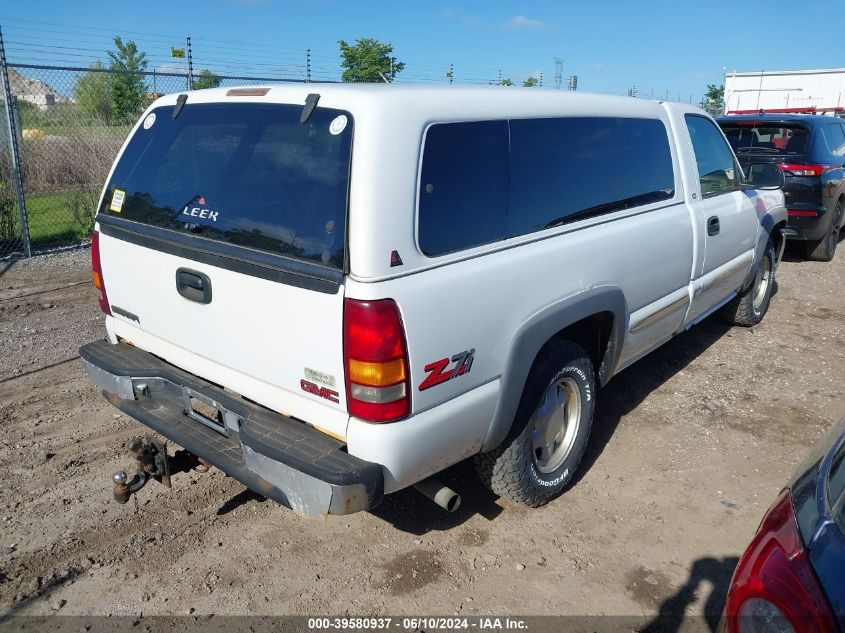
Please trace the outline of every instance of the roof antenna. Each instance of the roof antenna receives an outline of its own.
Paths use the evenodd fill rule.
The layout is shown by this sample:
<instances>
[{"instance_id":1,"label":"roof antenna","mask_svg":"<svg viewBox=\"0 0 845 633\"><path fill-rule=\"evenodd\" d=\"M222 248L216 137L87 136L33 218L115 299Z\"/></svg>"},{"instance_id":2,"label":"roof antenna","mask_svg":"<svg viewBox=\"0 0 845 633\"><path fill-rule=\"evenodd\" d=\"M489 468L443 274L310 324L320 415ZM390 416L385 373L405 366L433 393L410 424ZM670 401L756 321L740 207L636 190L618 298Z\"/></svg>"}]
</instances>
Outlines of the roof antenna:
<instances>
[{"instance_id":1,"label":"roof antenna","mask_svg":"<svg viewBox=\"0 0 845 633\"><path fill-rule=\"evenodd\" d=\"M316 93L309 93L305 100L305 104L300 117L300 124L306 124L317 105L320 98L320 95Z\"/></svg>"},{"instance_id":2,"label":"roof antenna","mask_svg":"<svg viewBox=\"0 0 845 633\"><path fill-rule=\"evenodd\" d=\"M177 98L177 102L172 114L172 117L174 120L178 118L181 113L188 98L188 94L180 94Z\"/></svg>"}]
</instances>

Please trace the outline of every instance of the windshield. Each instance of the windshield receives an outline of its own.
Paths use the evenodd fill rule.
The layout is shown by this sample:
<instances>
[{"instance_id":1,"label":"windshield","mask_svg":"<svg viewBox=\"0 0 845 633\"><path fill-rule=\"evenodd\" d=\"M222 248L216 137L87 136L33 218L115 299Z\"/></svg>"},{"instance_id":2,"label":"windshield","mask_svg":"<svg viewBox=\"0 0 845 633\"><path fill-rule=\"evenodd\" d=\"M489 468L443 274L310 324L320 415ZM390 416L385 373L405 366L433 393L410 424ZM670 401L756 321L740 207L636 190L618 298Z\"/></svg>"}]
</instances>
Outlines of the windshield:
<instances>
[{"instance_id":1,"label":"windshield","mask_svg":"<svg viewBox=\"0 0 845 633\"><path fill-rule=\"evenodd\" d=\"M343 267L353 117L348 112L317 107L305 124L300 123L301 105L261 104L187 104L174 120L174 106L159 107L148 114L129 142L112 175L99 212L156 227L192 234L204 238L306 260L337 268Z\"/></svg>"},{"instance_id":2,"label":"windshield","mask_svg":"<svg viewBox=\"0 0 845 633\"><path fill-rule=\"evenodd\" d=\"M767 125L761 123L757 124L746 124L722 125L723 130L736 155L748 154L789 155L799 155L804 153L808 134L806 128L798 125L787 125L781 124Z\"/></svg>"}]
</instances>

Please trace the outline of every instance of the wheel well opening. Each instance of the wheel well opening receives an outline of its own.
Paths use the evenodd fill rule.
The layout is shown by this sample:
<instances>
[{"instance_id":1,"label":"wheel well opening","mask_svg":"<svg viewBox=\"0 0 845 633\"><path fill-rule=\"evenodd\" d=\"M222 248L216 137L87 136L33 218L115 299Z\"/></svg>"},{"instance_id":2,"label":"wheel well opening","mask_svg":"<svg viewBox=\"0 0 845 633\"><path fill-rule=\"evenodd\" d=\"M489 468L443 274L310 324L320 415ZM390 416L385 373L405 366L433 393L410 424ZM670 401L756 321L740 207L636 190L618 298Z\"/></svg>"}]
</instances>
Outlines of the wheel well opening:
<instances>
[{"instance_id":1,"label":"wheel well opening","mask_svg":"<svg viewBox=\"0 0 845 633\"><path fill-rule=\"evenodd\" d=\"M787 223L784 221L780 222L773 227L770 233L770 238L775 248L775 253L779 252L780 247L783 240L784 239L781 233L781 229L786 228Z\"/></svg>"},{"instance_id":2,"label":"wheel well opening","mask_svg":"<svg viewBox=\"0 0 845 633\"><path fill-rule=\"evenodd\" d=\"M558 331L550 340L567 340L582 346L587 351L593 364L597 379L602 385L606 380L606 375L610 372L608 353L614 319L613 312L600 312L580 320Z\"/></svg>"}]
</instances>

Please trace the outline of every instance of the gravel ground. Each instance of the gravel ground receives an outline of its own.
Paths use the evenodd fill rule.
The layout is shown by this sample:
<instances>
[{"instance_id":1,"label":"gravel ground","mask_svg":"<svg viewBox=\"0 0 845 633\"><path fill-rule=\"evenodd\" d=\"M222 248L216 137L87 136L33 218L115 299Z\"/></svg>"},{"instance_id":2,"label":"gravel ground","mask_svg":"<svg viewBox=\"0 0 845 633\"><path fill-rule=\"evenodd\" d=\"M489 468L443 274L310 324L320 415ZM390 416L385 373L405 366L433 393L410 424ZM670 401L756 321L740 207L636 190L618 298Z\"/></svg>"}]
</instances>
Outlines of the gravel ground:
<instances>
[{"instance_id":1,"label":"gravel ground","mask_svg":"<svg viewBox=\"0 0 845 633\"><path fill-rule=\"evenodd\" d=\"M840 288L845 275L844 247L831 265L787 259L779 271L779 289L765 322L752 329L728 328L712 317L616 377L599 396L593 439L578 481L561 499L534 511L485 493L466 463L452 468L443 478L465 496L461 510L449 516L413 490L397 493L372 513L310 521L253 494L220 473L175 476L172 492L152 484L141 491L137 508L112 502L110 473L128 465L121 444L144 428L112 409L87 380L76 353L81 344L104 336L103 322L89 278L88 251L76 251L0 265L0 488L0 613L29 614L467 614L611 614L635 616L676 630L680 614L706 614L711 625L722 606L725 588L738 558L767 508L803 453L834 420L845 414L842 379L845 362L845 298Z\"/></svg>"}]
</instances>

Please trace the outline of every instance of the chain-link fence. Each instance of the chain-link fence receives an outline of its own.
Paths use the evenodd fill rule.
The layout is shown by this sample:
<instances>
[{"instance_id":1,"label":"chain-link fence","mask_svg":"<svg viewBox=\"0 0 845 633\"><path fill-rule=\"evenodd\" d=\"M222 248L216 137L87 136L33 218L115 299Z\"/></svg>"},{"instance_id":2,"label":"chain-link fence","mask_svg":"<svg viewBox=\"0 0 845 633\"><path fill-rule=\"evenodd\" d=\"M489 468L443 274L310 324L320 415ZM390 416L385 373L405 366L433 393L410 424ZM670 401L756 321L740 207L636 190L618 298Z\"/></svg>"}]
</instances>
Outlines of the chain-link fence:
<instances>
[{"instance_id":1,"label":"chain-link fence","mask_svg":"<svg viewBox=\"0 0 845 633\"><path fill-rule=\"evenodd\" d=\"M188 90L188 80L185 74L155 72L118 73L99 67L83 68L8 64L6 68L11 94L13 125L16 129L28 231L21 231L11 154L13 145L10 141L5 110L0 111L3 130L0 134L0 258L24 251L27 239L32 252L37 252L87 240L92 230L98 196L109 169L131 128L146 107L160 95ZM285 83L283 79L242 76L215 76L215 83L225 86L265 83ZM5 98L0 106L7 107Z\"/></svg>"},{"instance_id":2,"label":"chain-link fence","mask_svg":"<svg viewBox=\"0 0 845 633\"><path fill-rule=\"evenodd\" d=\"M131 128L146 107L161 95L203 87L341 80L340 68L330 68L325 56L317 58L313 67L310 48L303 56L304 63L268 68L275 74L269 76L243 74L239 67L228 75L203 70L189 75L187 65L182 73L178 66L167 71L121 72L105 67L99 62L84 66L7 63L0 34L0 72L7 80L0 93L0 259L19 254L27 255L88 240L93 226L97 200L108 171ZM455 83L455 65L434 65L427 62L414 62L396 81ZM460 72L461 83L501 85L513 85L500 70L495 78L484 79L486 71L469 68ZM529 84L543 86L541 72L539 82ZM224 61L211 59L216 63L226 66ZM15 155L19 169L13 169Z\"/></svg>"},{"instance_id":3,"label":"chain-link fence","mask_svg":"<svg viewBox=\"0 0 845 633\"><path fill-rule=\"evenodd\" d=\"M9 134L6 102L4 98L0 103L0 259L14 253L24 251L16 189L14 185L12 161L12 147Z\"/></svg>"}]
</instances>

